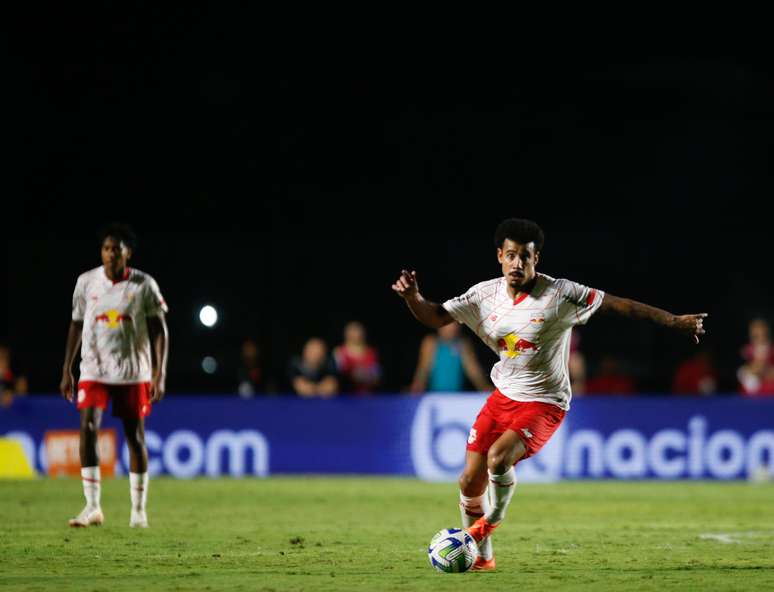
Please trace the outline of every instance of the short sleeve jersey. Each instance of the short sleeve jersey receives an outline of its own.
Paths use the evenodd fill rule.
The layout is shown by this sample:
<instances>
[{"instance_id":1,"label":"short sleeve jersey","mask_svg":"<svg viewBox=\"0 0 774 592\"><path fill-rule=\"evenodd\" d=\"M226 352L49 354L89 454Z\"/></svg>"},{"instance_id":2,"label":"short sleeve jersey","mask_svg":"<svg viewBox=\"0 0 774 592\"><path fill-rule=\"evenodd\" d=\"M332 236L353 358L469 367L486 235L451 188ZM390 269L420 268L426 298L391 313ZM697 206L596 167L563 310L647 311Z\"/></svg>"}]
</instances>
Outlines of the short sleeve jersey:
<instances>
[{"instance_id":1,"label":"short sleeve jersey","mask_svg":"<svg viewBox=\"0 0 774 592\"><path fill-rule=\"evenodd\" d=\"M443 306L455 320L466 325L478 335L500 358L491 371L491 381L505 396L518 401L535 401L555 404L563 409L569 409L571 393L568 365L572 327L586 323L602 302L605 293L565 279L557 279L538 273L531 293L521 295L515 300L509 295L505 277L478 283L462 295L444 302Z\"/></svg>"},{"instance_id":2,"label":"short sleeve jersey","mask_svg":"<svg viewBox=\"0 0 774 592\"><path fill-rule=\"evenodd\" d=\"M127 268L123 279L115 282L108 278L102 266L79 275L73 295L72 320L83 322L80 372L80 381L94 381L110 384L131 384L151 381L152 376L151 347L147 326L147 318L159 316L167 311L167 306L156 282L151 276L138 270Z\"/></svg>"}]
</instances>

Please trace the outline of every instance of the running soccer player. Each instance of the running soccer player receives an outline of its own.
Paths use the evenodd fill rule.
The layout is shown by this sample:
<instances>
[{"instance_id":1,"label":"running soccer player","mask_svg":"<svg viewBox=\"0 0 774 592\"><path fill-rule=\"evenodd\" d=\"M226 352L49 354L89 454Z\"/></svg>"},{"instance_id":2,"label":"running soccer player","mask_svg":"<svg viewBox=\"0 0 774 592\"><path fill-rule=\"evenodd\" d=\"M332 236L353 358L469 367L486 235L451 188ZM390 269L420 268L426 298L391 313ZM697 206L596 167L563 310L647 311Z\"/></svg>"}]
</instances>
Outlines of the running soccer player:
<instances>
[{"instance_id":1,"label":"running soccer player","mask_svg":"<svg viewBox=\"0 0 774 592\"><path fill-rule=\"evenodd\" d=\"M100 472L97 449L97 435L108 400L112 400L112 415L121 418L130 455L130 494L131 502L130 527L148 527L146 508L148 488L147 455L144 438L144 418L151 412L151 404L161 400L164 395L168 347L168 332L164 316L167 306L154 279L149 275L127 265L136 245L134 233L127 226L115 224L108 227L101 233L101 266L80 275L75 287L60 390L63 396L72 402L76 391L72 368L78 344L82 343L79 381L77 385L77 407L80 412L80 453L82 481L86 505L79 515L68 522L71 527L84 527L103 524L104 518L100 502Z\"/></svg>"},{"instance_id":2,"label":"running soccer player","mask_svg":"<svg viewBox=\"0 0 774 592\"><path fill-rule=\"evenodd\" d=\"M495 245L503 276L474 285L462 295L440 304L424 299L418 289L416 272L404 270L392 287L405 301L414 316L427 327L437 328L455 321L467 325L500 357L491 372L491 379L496 388L486 401L469 433L465 465L460 480L460 505L463 525L479 544L479 556L472 569L489 570L496 568L490 535L503 520L516 486L514 464L537 453L559 427L569 407L571 396L568 363L572 327L585 324L596 311L651 321L691 336L697 344L704 333L703 320L707 314L676 315L633 300L617 297L565 279L556 279L536 271L544 241L543 230L533 221L513 218L502 222L495 232Z\"/></svg>"}]
</instances>

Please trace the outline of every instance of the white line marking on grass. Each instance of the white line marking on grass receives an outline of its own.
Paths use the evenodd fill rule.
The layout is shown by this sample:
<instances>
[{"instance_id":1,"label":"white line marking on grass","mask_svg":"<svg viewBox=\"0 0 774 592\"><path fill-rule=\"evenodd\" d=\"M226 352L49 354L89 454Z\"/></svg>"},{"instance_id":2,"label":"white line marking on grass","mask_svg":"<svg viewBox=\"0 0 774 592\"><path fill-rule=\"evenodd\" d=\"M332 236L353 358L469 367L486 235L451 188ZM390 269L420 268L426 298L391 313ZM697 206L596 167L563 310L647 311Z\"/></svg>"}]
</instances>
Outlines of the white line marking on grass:
<instances>
[{"instance_id":1,"label":"white line marking on grass","mask_svg":"<svg viewBox=\"0 0 774 592\"><path fill-rule=\"evenodd\" d=\"M704 540L711 540L726 544L738 544L742 542L736 539L735 539L733 534L721 533L705 533L699 535L699 539Z\"/></svg>"},{"instance_id":2,"label":"white line marking on grass","mask_svg":"<svg viewBox=\"0 0 774 592\"><path fill-rule=\"evenodd\" d=\"M739 544L753 541L744 541L739 539L746 539L765 538L774 536L774 531L742 531L744 532L710 533L704 533L699 535L699 539L704 540L712 540L726 544Z\"/></svg>"}]
</instances>

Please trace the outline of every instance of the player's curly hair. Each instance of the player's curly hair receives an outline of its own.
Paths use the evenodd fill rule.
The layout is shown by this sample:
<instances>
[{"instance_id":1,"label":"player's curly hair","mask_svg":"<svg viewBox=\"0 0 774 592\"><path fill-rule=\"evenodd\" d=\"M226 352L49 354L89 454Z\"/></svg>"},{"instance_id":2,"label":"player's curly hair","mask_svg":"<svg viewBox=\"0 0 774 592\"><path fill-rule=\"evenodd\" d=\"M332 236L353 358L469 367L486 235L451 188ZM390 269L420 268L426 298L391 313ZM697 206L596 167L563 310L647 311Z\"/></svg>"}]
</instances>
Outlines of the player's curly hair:
<instances>
[{"instance_id":1,"label":"player's curly hair","mask_svg":"<svg viewBox=\"0 0 774 592\"><path fill-rule=\"evenodd\" d=\"M128 224L114 222L107 225L100 230L99 237L100 245L102 245L107 237L111 237L121 242L122 242L134 252L137 247L137 236Z\"/></svg>"},{"instance_id":2,"label":"player's curly hair","mask_svg":"<svg viewBox=\"0 0 774 592\"><path fill-rule=\"evenodd\" d=\"M523 244L534 242L536 252L541 252L544 244L544 234L542 229L535 222L526 219L510 218L501 222L497 228L494 237L495 248L502 248L504 241L507 239Z\"/></svg>"}]
</instances>

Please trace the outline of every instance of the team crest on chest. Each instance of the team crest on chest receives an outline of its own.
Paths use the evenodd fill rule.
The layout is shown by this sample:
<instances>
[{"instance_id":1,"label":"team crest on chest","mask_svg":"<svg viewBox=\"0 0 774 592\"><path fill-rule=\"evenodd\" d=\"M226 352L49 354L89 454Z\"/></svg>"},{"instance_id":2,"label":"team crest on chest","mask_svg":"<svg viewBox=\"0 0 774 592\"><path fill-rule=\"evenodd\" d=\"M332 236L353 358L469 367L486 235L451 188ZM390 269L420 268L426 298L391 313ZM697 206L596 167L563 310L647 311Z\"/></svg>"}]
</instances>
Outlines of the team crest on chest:
<instances>
[{"instance_id":1,"label":"team crest on chest","mask_svg":"<svg viewBox=\"0 0 774 592\"><path fill-rule=\"evenodd\" d=\"M498 340L498 345L501 351L504 351L507 357L512 358L517 357L523 353L529 351L537 352L539 348L537 344L521 337L513 333L511 333Z\"/></svg>"},{"instance_id":2,"label":"team crest on chest","mask_svg":"<svg viewBox=\"0 0 774 592\"><path fill-rule=\"evenodd\" d=\"M108 328L113 329L120 327L122 321L130 321L132 316L120 313L114 309L96 316L95 320L98 322L105 323Z\"/></svg>"}]
</instances>

